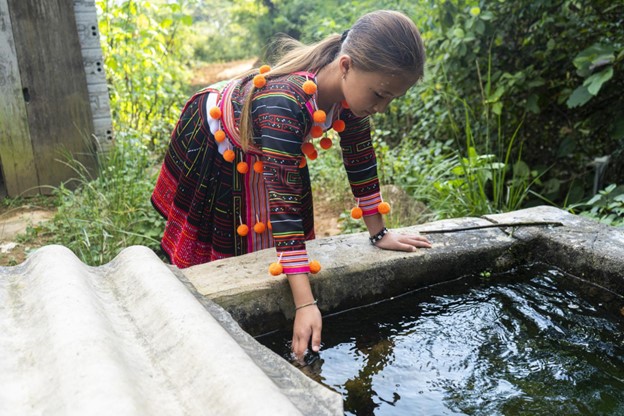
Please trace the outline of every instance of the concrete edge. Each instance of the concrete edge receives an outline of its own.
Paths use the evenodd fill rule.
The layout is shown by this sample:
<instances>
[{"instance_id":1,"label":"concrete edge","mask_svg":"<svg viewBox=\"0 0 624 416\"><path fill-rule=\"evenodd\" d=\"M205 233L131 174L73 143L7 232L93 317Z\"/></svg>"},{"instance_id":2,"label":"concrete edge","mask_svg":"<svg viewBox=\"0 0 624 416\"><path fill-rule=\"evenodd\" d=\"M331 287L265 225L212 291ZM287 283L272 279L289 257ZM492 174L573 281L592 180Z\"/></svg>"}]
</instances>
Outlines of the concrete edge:
<instances>
[{"instance_id":1,"label":"concrete edge","mask_svg":"<svg viewBox=\"0 0 624 416\"><path fill-rule=\"evenodd\" d=\"M409 253L383 251L371 246L365 233L338 236L309 241L307 245L311 258L321 261L323 268L319 274L311 276L311 284L322 313L333 312L364 305L417 288L473 273L504 271L528 261L538 261L553 265L581 277L590 276L596 282L621 294L624 251L624 230L606 226L553 207L542 206L501 214L487 215L480 218L469 217L439 221L393 230L402 233L412 233L434 229L439 230L500 224L516 225L427 235L433 244L432 249ZM275 250L269 249L243 256L195 266L181 271L198 294L213 300L231 314L244 330L256 335L289 325L294 313L289 287L284 276L268 276L267 266L275 260ZM523 225L531 222L560 223L561 225ZM617 246L604 250L602 245Z\"/></svg>"}]
</instances>

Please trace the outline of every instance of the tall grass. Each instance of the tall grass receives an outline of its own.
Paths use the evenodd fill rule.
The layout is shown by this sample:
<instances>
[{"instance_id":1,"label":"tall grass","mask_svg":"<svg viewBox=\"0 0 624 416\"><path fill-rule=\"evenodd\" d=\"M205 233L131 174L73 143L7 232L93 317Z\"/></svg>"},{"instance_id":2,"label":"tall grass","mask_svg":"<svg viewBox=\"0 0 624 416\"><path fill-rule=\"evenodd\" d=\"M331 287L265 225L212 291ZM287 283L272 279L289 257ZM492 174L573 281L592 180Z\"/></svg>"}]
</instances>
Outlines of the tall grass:
<instances>
[{"instance_id":1,"label":"tall grass","mask_svg":"<svg viewBox=\"0 0 624 416\"><path fill-rule=\"evenodd\" d=\"M44 238L51 243L60 244L69 248L84 262L91 265L100 265L113 259L123 248L133 245L145 245L158 252L159 248L159 238L164 228L164 220L153 208L149 200L155 181L155 162L139 139L130 137L119 137L116 144L108 154L101 155L98 176L94 179L83 165L71 158L62 161L74 170L76 178L71 185L73 189L64 184L56 188L53 192L58 210L53 220L42 224L33 237Z\"/></svg>"}]
</instances>

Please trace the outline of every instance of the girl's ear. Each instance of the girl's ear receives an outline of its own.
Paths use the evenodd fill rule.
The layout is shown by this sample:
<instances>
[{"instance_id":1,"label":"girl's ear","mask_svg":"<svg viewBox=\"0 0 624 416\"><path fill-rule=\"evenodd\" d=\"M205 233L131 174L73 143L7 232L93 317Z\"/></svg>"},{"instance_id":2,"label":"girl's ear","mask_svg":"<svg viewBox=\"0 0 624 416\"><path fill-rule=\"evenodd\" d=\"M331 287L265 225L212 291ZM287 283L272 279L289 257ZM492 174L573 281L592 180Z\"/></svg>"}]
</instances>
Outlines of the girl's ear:
<instances>
[{"instance_id":1,"label":"girl's ear","mask_svg":"<svg viewBox=\"0 0 624 416\"><path fill-rule=\"evenodd\" d=\"M339 69L340 67L341 76L344 78L348 72L352 67L352 61L349 55L342 55L339 59Z\"/></svg>"}]
</instances>

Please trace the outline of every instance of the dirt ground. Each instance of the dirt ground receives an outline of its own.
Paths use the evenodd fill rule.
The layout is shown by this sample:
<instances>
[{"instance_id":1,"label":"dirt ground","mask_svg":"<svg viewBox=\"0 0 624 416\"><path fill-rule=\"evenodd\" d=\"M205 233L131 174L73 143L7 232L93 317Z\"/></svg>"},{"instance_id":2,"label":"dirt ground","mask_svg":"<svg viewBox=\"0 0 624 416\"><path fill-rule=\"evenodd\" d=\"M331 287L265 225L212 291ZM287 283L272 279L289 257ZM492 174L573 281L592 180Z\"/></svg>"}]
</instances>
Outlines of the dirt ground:
<instances>
[{"instance_id":1,"label":"dirt ground","mask_svg":"<svg viewBox=\"0 0 624 416\"><path fill-rule=\"evenodd\" d=\"M0 266L13 266L21 263L26 259L29 252L48 243L44 238L29 244L24 244L20 242L20 236L28 232L28 228L49 220L53 218L56 210L52 208L47 208L25 204L21 206L9 208L0 205Z\"/></svg>"},{"instance_id":2,"label":"dirt ground","mask_svg":"<svg viewBox=\"0 0 624 416\"><path fill-rule=\"evenodd\" d=\"M194 71L190 84L192 90L195 90L219 81L230 79L254 67L257 59L253 59L239 60L225 63L207 64L198 67Z\"/></svg>"}]
</instances>

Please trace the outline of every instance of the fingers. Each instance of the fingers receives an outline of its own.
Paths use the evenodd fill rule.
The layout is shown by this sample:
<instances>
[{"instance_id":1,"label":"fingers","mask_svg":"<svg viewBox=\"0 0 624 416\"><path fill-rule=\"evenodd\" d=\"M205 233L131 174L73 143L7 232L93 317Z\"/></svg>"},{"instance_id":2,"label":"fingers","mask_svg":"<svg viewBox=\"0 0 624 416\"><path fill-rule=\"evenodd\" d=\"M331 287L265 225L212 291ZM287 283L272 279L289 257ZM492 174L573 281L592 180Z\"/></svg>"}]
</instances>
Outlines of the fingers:
<instances>
[{"instance_id":1,"label":"fingers","mask_svg":"<svg viewBox=\"0 0 624 416\"><path fill-rule=\"evenodd\" d=\"M431 248L431 243L426 237L418 235L405 235L392 233L388 233L381 241L376 244L379 247L384 249L402 251L415 251L419 248Z\"/></svg>"},{"instance_id":2,"label":"fingers","mask_svg":"<svg viewBox=\"0 0 624 416\"><path fill-rule=\"evenodd\" d=\"M312 338L312 350L317 353L320 349L321 341L321 327L313 327Z\"/></svg>"},{"instance_id":3,"label":"fingers","mask_svg":"<svg viewBox=\"0 0 624 416\"><path fill-rule=\"evenodd\" d=\"M431 247L431 243L430 242L426 237L422 236L405 236L402 241L406 243L407 244L409 244L415 247L425 248L429 248Z\"/></svg>"},{"instance_id":4,"label":"fingers","mask_svg":"<svg viewBox=\"0 0 624 416\"><path fill-rule=\"evenodd\" d=\"M316 306L302 309L296 312L295 320L293 330L293 335L291 349L297 360L302 360L309 345L311 344L312 351L317 352L320 350L321 341L322 319L320 312Z\"/></svg>"},{"instance_id":5,"label":"fingers","mask_svg":"<svg viewBox=\"0 0 624 416\"><path fill-rule=\"evenodd\" d=\"M299 339L299 338L294 332L293 335L291 346L291 350L294 356L297 360L301 360L305 351L305 349L301 350Z\"/></svg>"}]
</instances>

